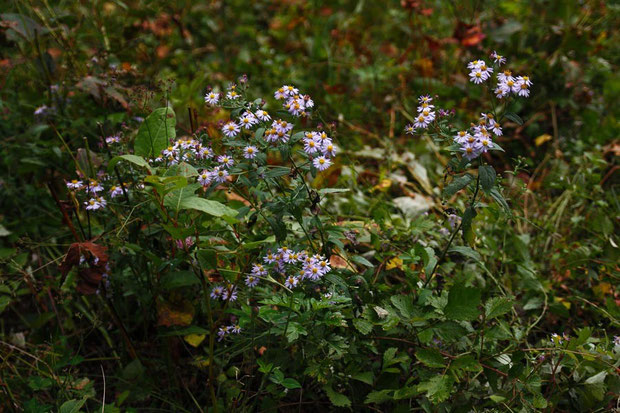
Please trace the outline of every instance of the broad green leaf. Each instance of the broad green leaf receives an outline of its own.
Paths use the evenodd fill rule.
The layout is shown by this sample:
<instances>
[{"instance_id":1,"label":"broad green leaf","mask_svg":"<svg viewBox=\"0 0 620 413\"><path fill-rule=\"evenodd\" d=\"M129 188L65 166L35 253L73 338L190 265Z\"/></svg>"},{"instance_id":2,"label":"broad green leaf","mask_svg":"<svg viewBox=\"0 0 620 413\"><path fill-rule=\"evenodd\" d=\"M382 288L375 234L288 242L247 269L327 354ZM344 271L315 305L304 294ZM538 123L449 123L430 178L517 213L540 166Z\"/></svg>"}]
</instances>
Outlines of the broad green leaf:
<instances>
[{"instance_id":1,"label":"broad green leaf","mask_svg":"<svg viewBox=\"0 0 620 413\"><path fill-rule=\"evenodd\" d=\"M516 113L512 112L507 112L505 115L505 117L513 121L519 125L523 125L523 121Z\"/></svg>"},{"instance_id":2,"label":"broad green leaf","mask_svg":"<svg viewBox=\"0 0 620 413\"><path fill-rule=\"evenodd\" d=\"M181 201L179 208L182 209L192 209L200 211L213 216L220 217L224 216L233 217L237 216L237 211L217 201L202 198L195 196L191 197L185 198Z\"/></svg>"},{"instance_id":3,"label":"broad green leaf","mask_svg":"<svg viewBox=\"0 0 620 413\"><path fill-rule=\"evenodd\" d=\"M288 389L292 389L301 388L301 387L300 383L296 380L292 378L284 378L286 379L282 380L280 384L286 388Z\"/></svg>"},{"instance_id":4,"label":"broad green leaf","mask_svg":"<svg viewBox=\"0 0 620 413\"><path fill-rule=\"evenodd\" d=\"M176 176L191 177L199 175L198 171L191 165L185 162L180 163L172 166L164 173L164 176Z\"/></svg>"},{"instance_id":5,"label":"broad green leaf","mask_svg":"<svg viewBox=\"0 0 620 413\"><path fill-rule=\"evenodd\" d=\"M488 165L481 165L478 170L480 180L480 184L482 189L485 193L489 193L490 190L495 186L496 178L496 173L493 167Z\"/></svg>"},{"instance_id":6,"label":"broad green leaf","mask_svg":"<svg viewBox=\"0 0 620 413\"><path fill-rule=\"evenodd\" d=\"M495 297L488 300L485 304L485 315L487 319L492 319L499 316L509 312L512 308L512 302L508 298L502 297Z\"/></svg>"},{"instance_id":7,"label":"broad green leaf","mask_svg":"<svg viewBox=\"0 0 620 413\"><path fill-rule=\"evenodd\" d=\"M422 363L428 367L436 368L440 368L445 367L445 361L443 357L440 352L436 349L428 348L422 348L415 352L416 358Z\"/></svg>"},{"instance_id":8,"label":"broad green leaf","mask_svg":"<svg viewBox=\"0 0 620 413\"><path fill-rule=\"evenodd\" d=\"M374 265L364 257L357 255L355 255L351 257L351 261L352 261L370 268L374 267Z\"/></svg>"},{"instance_id":9,"label":"broad green leaf","mask_svg":"<svg viewBox=\"0 0 620 413\"><path fill-rule=\"evenodd\" d=\"M279 177L284 175L288 175L291 171L291 169L287 167L283 167L278 166L271 168L265 173L265 177L272 178Z\"/></svg>"},{"instance_id":10,"label":"broad green leaf","mask_svg":"<svg viewBox=\"0 0 620 413\"><path fill-rule=\"evenodd\" d=\"M150 158L158 157L162 152L176 136L175 128L176 122L175 114L172 108L167 107L156 109L148 116L140 126L134 142L134 153L139 156Z\"/></svg>"},{"instance_id":11,"label":"broad green leaf","mask_svg":"<svg viewBox=\"0 0 620 413\"><path fill-rule=\"evenodd\" d=\"M175 189L166 194L163 201L165 207L170 208L175 211L175 213L182 209L182 205L185 200L192 197L196 197L194 193L202 186L197 183L193 183L195 184L190 184L184 187Z\"/></svg>"},{"instance_id":12,"label":"broad green leaf","mask_svg":"<svg viewBox=\"0 0 620 413\"><path fill-rule=\"evenodd\" d=\"M472 287L466 287L460 284L455 284L450 290L448 296L448 302L444 310L446 317L450 319L468 321L476 319L479 314L478 306L481 299L481 293L479 289Z\"/></svg>"},{"instance_id":13,"label":"broad green leaf","mask_svg":"<svg viewBox=\"0 0 620 413\"><path fill-rule=\"evenodd\" d=\"M437 376L433 377L429 380L418 385L418 390L426 392L427 396L431 402L436 403L440 403L448 399L450 395L454 382L454 377L447 375L441 376Z\"/></svg>"},{"instance_id":14,"label":"broad green leaf","mask_svg":"<svg viewBox=\"0 0 620 413\"><path fill-rule=\"evenodd\" d=\"M176 271L168 274L162 277L159 284L162 289L167 290L199 284L199 280L195 273L191 271Z\"/></svg>"},{"instance_id":15,"label":"broad green leaf","mask_svg":"<svg viewBox=\"0 0 620 413\"><path fill-rule=\"evenodd\" d=\"M343 394L334 391L330 385L325 385L323 388L332 404L337 407L351 407L351 401L348 397Z\"/></svg>"},{"instance_id":16,"label":"broad green leaf","mask_svg":"<svg viewBox=\"0 0 620 413\"><path fill-rule=\"evenodd\" d=\"M472 175L468 174L463 175L455 178L444 188L443 193L443 197L450 197L457 193L460 190L464 188L471 183L473 179Z\"/></svg>"},{"instance_id":17,"label":"broad green leaf","mask_svg":"<svg viewBox=\"0 0 620 413\"><path fill-rule=\"evenodd\" d=\"M145 167L150 173L153 173L153 169L145 159L140 156L132 155L129 154L117 156L111 159L108 164L108 172L111 172L116 164L121 160L125 160L134 164L141 167Z\"/></svg>"},{"instance_id":18,"label":"broad green leaf","mask_svg":"<svg viewBox=\"0 0 620 413\"><path fill-rule=\"evenodd\" d=\"M79 400L77 399L69 400L65 402L61 405L59 409L59 413L75 413L79 412L82 407L85 404L86 400L85 398Z\"/></svg>"},{"instance_id":19,"label":"broad green leaf","mask_svg":"<svg viewBox=\"0 0 620 413\"><path fill-rule=\"evenodd\" d=\"M466 246L454 246L449 249L449 252L455 252L459 253L464 256L472 259L480 263L481 259L481 258L480 254L471 248Z\"/></svg>"}]
</instances>

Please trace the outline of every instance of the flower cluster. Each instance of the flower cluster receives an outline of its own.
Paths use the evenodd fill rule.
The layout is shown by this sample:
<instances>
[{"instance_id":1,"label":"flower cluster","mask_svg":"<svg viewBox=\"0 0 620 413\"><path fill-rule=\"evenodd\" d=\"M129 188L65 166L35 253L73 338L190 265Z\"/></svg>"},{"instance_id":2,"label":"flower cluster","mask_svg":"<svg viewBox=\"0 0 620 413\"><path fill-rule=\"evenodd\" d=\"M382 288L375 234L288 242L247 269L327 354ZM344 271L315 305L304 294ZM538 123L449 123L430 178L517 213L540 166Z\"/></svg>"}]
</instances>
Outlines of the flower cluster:
<instances>
[{"instance_id":1,"label":"flower cluster","mask_svg":"<svg viewBox=\"0 0 620 413\"><path fill-rule=\"evenodd\" d=\"M312 132L306 132L303 139L304 146L304 150L309 156L314 157L312 161L315 168L321 171L325 170L331 166L333 157L335 157L337 149L333 142L324 131L314 131Z\"/></svg>"},{"instance_id":2,"label":"flower cluster","mask_svg":"<svg viewBox=\"0 0 620 413\"><path fill-rule=\"evenodd\" d=\"M174 165L183 162L189 162L195 160L202 160L211 158L213 155L211 148L203 145L200 141L193 138L185 137L177 140L161 152L161 155L153 160L156 162L161 162L165 161L169 165Z\"/></svg>"},{"instance_id":3,"label":"flower cluster","mask_svg":"<svg viewBox=\"0 0 620 413\"><path fill-rule=\"evenodd\" d=\"M265 277L270 270L275 274L284 278L284 285L288 288L293 289L302 281L308 279L308 280L317 281L330 271L331 268L326 258L318 254L310 255L304 250L300 251L296 251L285 246L283 246L275 252L269 251L263 258L263 263L257 263L253 265L251 272L246 278L245 282L248 287L253 288L258 284L261 277Z\"/></svg>"},{"instance_id":4,"label":"flower cluster","mask_svg":"<svg viewBox=\"0 0 620 413\"><path fill-rule=\"evenodd\" d=\"M66 182L67 188L75 194L77 194L83 191L85 196L87 199L84 203L86 210L93 211L104 209L107 205L107 201L103 198L102 193L104 191L104 187L100 181L92 179L84 180L75 179ZM108 193L110 198L114 198L122 194L123 194L123 188L119 185L112 185L109 189ZM128 191L127 184L123 184L125 191ZM101 178L105 179L107 177L103 174L99 174Z\"/></svg>"},{"instance_id":5,"label":"flower cluster","mask_svg":"<svg viewBox=\"0 0 620 413\"><path fill-rule=\"evenodd\" d=\"M307 111L314 107L314 103L310 96L300 94L299 90L293 86L287 85L283 85L274 93L274 97L278 100L284 100L283 107L292 115L298 117L308 115Z\"/></svg>"},{"instance_id":6,"label":"flower cluster","mask_svg":"<svg viewBox=\"0 0 620 413\"><path fill-rule=\"evenodd\" d=\"M497 74L497 84L494 93L497 98L504 98L511 94L523 97L529 97L530 92L529 89L532 83L528 76L516 76L515 78L510 70L505 70ZM493 68L488 66L484 60L474 60L468 64L470 81L476 84L481 84L490 78L494 70ZM506 63L506 58L494 52L490 55L496 65L500 66Z\"/></svg>"},{"instance_id":7,"label":"flower cluster","mask_svg":"<svg viewBox=\"0 0 620 413\"><path fill-rule=\"evenodd\" d=\"M241 331L241 327L237 324L233 324L226 326L222 326L219 328L217 333L218 337L218 341L220 341L225 338L225 336L232 333L233 334L239 334Z\"/></svg>"},{"instance_id":8,"label":"flower cluster","mask_svg":"<svg viewBox=\"0 0 620 413\"><path fill-rule=\"evenodd\" d=\"M212 289L210 296L213 299L220 299L223 301L235 301L237 298L237 287L232 284L227 282L224 286L220 285L215 285Z\"/></svg>"},{"instance_id":9,"label":"flower cluster","mask_svg":"<svg viewBox=\"0 0 620 413\"><path fill-rule=\"evenodd\" d=\"M405 129L406 133L414 135L416 129L427 129L430 123L435 120L436 116L434 109L435 108L432 102L433 99L428 95L423 95L425 96L420 96L418 100L419 104L417 108L417 114L414 123L406 126Z\"/></svg>"},{"instance_id":10,"label":"flower cluster","mask_svg":"<svg viewBox=\"0 0 620 413\"><path fill-rule=\"evenodd\" d=\"M492 140L492 134L499 136L503 134L501 126L495 120L493 115L489 113L482 113L478 124L471 127L469 131L459 130L454 137L454 142L460 146L459 150L466 159L471 160L486 152L494 147Z\"/></svg>"}]
</instances>

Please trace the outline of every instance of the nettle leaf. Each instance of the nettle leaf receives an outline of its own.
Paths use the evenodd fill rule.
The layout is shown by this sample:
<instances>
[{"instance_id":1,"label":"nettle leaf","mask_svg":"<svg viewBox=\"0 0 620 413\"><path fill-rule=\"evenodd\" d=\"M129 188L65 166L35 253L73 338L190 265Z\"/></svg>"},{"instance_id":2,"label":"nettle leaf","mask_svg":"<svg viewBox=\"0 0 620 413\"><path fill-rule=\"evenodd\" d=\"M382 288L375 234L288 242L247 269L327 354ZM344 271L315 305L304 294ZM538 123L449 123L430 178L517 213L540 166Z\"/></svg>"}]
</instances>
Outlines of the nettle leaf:
<instances>
[{"instance_id":1,"label":"nettle leaf","mask_svg":"<svg viewBox=\"0 0 620 413\"><path fill-rule=\"evenodd\" d=\"M365 335L369 334L372 331L373 327L372 323L364 319L358 318L352 320L352 322L355 328L361 333Z\"/></svg>"},{"instance_id":2,"label":"nettle leaf","mask_svg":"<svg viewBox=\"0 0 620 413\"><path fill-rule=\"evenodd\" d=\"M453 360L450 366L451 369L468 371L475 372L482 371L482 368L479 362L471 355L464 355Z\"/></svg>"},{"instance_id":3,"label":"nettle leaf","mask_svg":"<svg viewBox=\"0 0 620 413\"><path fill-rule=\"evenodd\" d=\"M461 284L455 284L450 290L448 296L448 303L444 309L444 313L448 319L467 321L475 320L479 314L478 306L481 300L481 293L479 289L472 287L466 287Z\"/></svg>"},{"instance_id":4,"label":"nettle leaf","mask_svg":"<svg viewBox=\"0 0 620 413\"><path fill-rule=\"evenodd\" d=\"M523 122L522 118L515 113L513 112L507 112L505 115L505 117L511 120L519 125L523 125L524 122Z\"/></svg>"},{"instance_id":5,"label":"nettle leaf","mask_svg":"<svg viewBox=\"0 0 620 413\"><path fill-rule=\"evenodd\" d=\"M431 402L436 403L440 403L448 399L450 395L454 382L454 377L447 375L442 376L437 376L433 377L428 381L422 383L418 386L418 390L426 392L427 396Z\"/></svg>"},{"instance_id":6,"label":"nettle leaf","mask_svg":"<svg viewBox=\"0 0 620 413\"><path fill-rule=\"evenodd\" d=\"M157 157L168 146L170 141L176 137L175 124L176 126L176 118L173 109L169 107L155 109L140 126L134 142L134 154L140 156L150 158Z\"/></svg>"},{"instance_id":7,"label":"nettle leaf","mask_svg":"<svg viewBox=\"0 0 620 413\"><path fill-rule=\"evenodd\" d=\"M217 201L202 198L195 196L183 198L180 204L180 209L192 209L200 211L213 216L220 217L226 216L236 218L237 211Z\"/></svg>"},{"instance_id":8,"label":"nettle leaf","mask_svg":"<svg viewBox=\"0 0 620 413\"><path fill-rule=\"evenodd\" d=\"M385 389L383 390L373 391L368 394L364 402L365 403L371 403L380 404L389 401L393 400L393 396L389 394L394 391L390 389Z\"/></svg>"},{"instance_id":9,"label":"nettle leaf","mask_svg":"<svg viewBox=\"0 0 620 413\"><path fill-rule=\"evenodd\" d=\"M445 197L451 197L459 191L464 188L468 185L473 181L473 176L469 174L465 174L455 178L444 188L443 195Z\"/></svg>"},{"instance_id":10,"label":"nettle leaf","mask_svg":"<svg viewBox=\"0 0 620 413\"><path fill-rule=\"evenodd\" d=\"M391 301L394 306L400 311L403 317L408 319L413 317L414 310L413 303L410 297L405 295L396 295L391 297Z\"/></svg>"},{"instance_id":11,"label":"nettle leaf","mask_svg":"<svg viewBox=\"0 0 620 413\"><path fill-rule=\"evenodd\" d=\"M428 348L422 348L415 352L416 358L422 363L428 367L435 368L440 368L445 367L445 361L443 357L440 352L436 349Z\"/></svg>"},{"instance_id":12,"label":"nettle leaf","mask_svg":"<svg viewBox=\"0 0 620 413\"><path fill-rule=\"evenodd\" d=\"M480 184L484 192L488 194L495 185L496 179L496 173L493 167L488 165L481 165L478 170L480 180Z\"/></svg>"},{"instance_id":13,"label":"nettle leaf","mask_svg":"<svg viewBox=\"0 0 620 413\"><path fill-rule=\"evenodd\" d=\"M512 308L513 305L511 300L505 297L495 297L488 300L485 304L485 315L487 319L491 319L502 315L509 312Z\"/></svg>"},{"instance_id":14,"label":"nettle leaf","mask_svg":"<svg viewBox=\"0 0 620 413\"><path fill-rule=\"evenodd\" d=\"M351 407L351 401L348 397L343 394L334 391L330 385L323 386L323 388L332 404L337 407Z\"/></svg>"}]
</instances>

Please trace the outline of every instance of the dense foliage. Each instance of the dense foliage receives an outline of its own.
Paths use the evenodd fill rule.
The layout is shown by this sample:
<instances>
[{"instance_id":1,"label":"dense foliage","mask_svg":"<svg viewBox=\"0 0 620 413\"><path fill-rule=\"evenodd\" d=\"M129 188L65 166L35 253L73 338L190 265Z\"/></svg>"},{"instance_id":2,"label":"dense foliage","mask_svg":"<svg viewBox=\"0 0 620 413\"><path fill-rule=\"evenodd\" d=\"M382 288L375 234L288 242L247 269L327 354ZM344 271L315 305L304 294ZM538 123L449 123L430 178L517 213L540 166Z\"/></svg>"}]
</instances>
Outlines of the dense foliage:
<instances>
[{"instance_id":1,"label":"dense foliage","mask_svg":"<svg viewBox=\"0 0 620 413\"><path fill-rule=\"evenodd\" d=\"M620 403L620 318L618 285L618 97L618 6L596 1L347 1L223 1L201 2L120 1L86 2L6 1L0 14L0 97L2 145L0 149L0 412L267 411L612 411Z\"/></svg>"}]
</instances>

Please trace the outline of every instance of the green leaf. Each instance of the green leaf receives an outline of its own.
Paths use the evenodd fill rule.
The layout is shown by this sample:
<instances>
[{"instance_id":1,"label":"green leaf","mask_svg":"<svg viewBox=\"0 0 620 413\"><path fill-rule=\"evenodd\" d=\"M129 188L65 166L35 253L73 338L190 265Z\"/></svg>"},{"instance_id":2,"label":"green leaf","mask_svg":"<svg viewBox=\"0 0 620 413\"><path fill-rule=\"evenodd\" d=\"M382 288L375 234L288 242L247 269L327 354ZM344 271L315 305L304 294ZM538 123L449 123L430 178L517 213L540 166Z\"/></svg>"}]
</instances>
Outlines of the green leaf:
<instances>
[{"instance_id":1,"label":"green leaf","mask_svg":"<svg viewBox=\"0 0 620 413\"><path fill-rule=\"evenodd\" d=\"M506 214L510 216L512 215L510 209L510 208L506 201L496 186L489 191L489 193L494 200L500 205Z\"/></svg>"},{"instance_id":2,"label":"green leaf","mask_svg":"<svg viewBox=\"0 0 620 413\"><path fill-rule=\"evenodd\" d=\"M509 312L512 308L512 302L508 298L502 297L495 297L488 300L485 304L485 315L487 319L492 319Z\"/></svg>"},{"instance_id":3,"label":"green leaf","mask_svg":"<svg viewBox=\"0 0 620 413\"><path fill-rule=\"evenodd\" d=\"M482 368L478 361L471 355L464 355L453 360L450 366L451 369L464 370L466 371L477 372L482 370Z\"/></svg>"},{"instance_id":4,"label":"green leaf","mask_svg":"<svg viewBox=\"0 0 620 413\"><path fill-rule=\"evenodd\" d=\"M369 404L371 403L380 404L389 401L393 400L393 397L389 394L394 390L386 389L384 390L374 391L368 394L364 402Z\"/></svg>"},{"instance_id":5,"label":"green leaf","mask_svg":"<svg viewBox=\"0 0 620 413\"><path fill-rule=\"evenodd\" d=\"M167 107L156 109L148 116L140 126L134 142L134 154L140 156L147 158L151 158L158 157L162 152L176 136L175 128L176 122L175 114L172 108Z\"/></svg>"},{"instance_id":6,"label":"green leaf","mask_svg":"<svg viewBox=\"0 0 620 413\"><path fill-rule=\"evenodd\" d=\"M468 185L474 180L471 174L466 174L455 178L444 188L443 195L445 197L450 197L457 193L460 190L464 188Z\"/></svg>"},{"instance_id":7,"label":"green leaf","mask_svg":"<svg viewBox=\"0 0 620 413\"><path fill-rule=\"evenodd\" d=\"M481 262L481 258L480 254L471 248L466 246L454 246L449 249L449 252L456 252L464 256L472 259L478 262Z\"/></svg>"},{"instance_id":8,"label":"green leaf","mask_svg":"<svg viewBox=\"0 0 620 413\"><path fill-rule=\"evenodd\" d=\"M340 393L335 392L330 385L327 385L322 388L326 393L332 404L337 407L350 407L351 403L350 399L346 396Z\"/></svg>"},{"instance_id":9,"label":"green leaf","mask_svg":"<svg viewBox=\"0 0 620 413\"><path fill-rule=\"evenodd\" d=\"M416 358L422 363L428 367L436 368L440 368L445 367L445 362L443 357L439 351L435 349L427 348L422 348L415 352Z\"/></svg>"},{"instance_id":10,"label":"green leaf","mask_svg":"<svg viewBox=\"0 0 620 413\"><path fill-rule=\"evenodd\" d=\"M280 384L286 388L288 389L292 389L301 388L301 387L300 383L296 380L292 378L284 378L286 379L282 380Z\"/></svg>"},{"instance_id":11,"label":"green leaf","mask_svg":"<svg viewBox=\"0 0 620 413\"><path fill-rule=\"evenodd\" d=\"M176 288L185 287L197 284L200 282L198 278L194 272L190 271L179 271L170 273L162 277L160 281L160 287L165 290L176 289Z\"/></svg>"},{"instance_id":12,"label":"green leaf","mask_svg":"<svg viewBox=\"0 0 620 413\"><path fill-rule=\"evenodd\" d=\"M177 212L182 208L183 201L191 197L195 197L194 193L202 186L198 183L194 183L181 188L174 189L165 195L163 202L165 207L170 208Z\"/></svg>"},{"instance_id":13,"label":"green leaf","mask_svg":"<svg viewBox=\"0 0 620 413\"><path fill-rule=\"evenodd\" d=\"M158 333L158 336L162 337L175 336L184 336L192 334L209 334L209 330L198 326L189 326L189 327L178 329L169 329L162 332Z\"/></svg>"},{"instance_id":14,"label":"green leaf","mask_svg":"<svg viewBox=\"0 0 620 413\"><path fill-rule=\"evenodd\" d=\"M192 209L200 211L213 216L219 217L226 216L236 218L237 211L217 201L202 198L195 196L191 197L185 198L181 201L179 208L182 209Z\"/></svg>"},{"instance_id":15,"label":"green leaf","mask_svg":"<svg viewBox=\"0 0 620 413\"><path fill-rule=\"evenodd\" d=\"M352 320L352 322L355 328L360 332L365 335L369 334L372 331L373 327L372 323L364 319L358 318Z\"/></svg>"},{"instance_id":16,"label":"green leaf","mask_svg":"<svg viewBox=\"0 0 620 413\"><path fill-rule=\"evenodd\" d=\"M369 371L365 372L363 372L352 374L351 377L352 379L357 380L372 386L373 384L373 373Z\"/></svg>"},{"instance_id":17,"label":"green leaf","mask_svg":"<svg viewBox=\"0 0 620 413\"><path fill-rule=\"evenodd\" d=\"M480 180L480 184L484 192L487 193L495 186L496 178L496 173L493 167L488 165L481 165L478 170Z\"/></svg>"},{"instance_id":18,"label":"green leaf","mask_svg":"<svg viewBox=\"0 0 620 413\"><path fill-rule=\"evenodd\" d=\"M288 175L291 171L291 169L287 167L283 167L278 166L271 168L265 173L265 177L272 178L279 177L284 175Z\"/></svg>"},{"instance_id":19,"label":"green leaf","mask_svg":"<svg viewBox=\"0 0 620 413\"><path fill-rule=\"evenodd\" d=\"M440 403L448 399L454 383L454 378L451 376L446 375L442 376L437 376L433 377L428 381L422 383L418 386L418 390L426 392L427 396L431 402L436 403Z\"/></svg>"},{"instance_id":20,"label":"green leaf","mask_svg":"<svg viewBox=\"0 0 620 413\"><path fill-rule=\"evenodd\" d=\"M470 245L474 245L474 241L475 237L472 227L472 223L477 214L473 207L468 207L465 211L462 218L462 231L463 239Z\"/></svg>"},{"instance_id":21,"label":"green leaf","mask_svg":"<svg viewBox=\"0 0 620 413\"><path fill-rule=\"evenodd\" d=\"M60 406L59 413L75 413L79 412L82 407L85 404L86 400L84 397L84 399L78 400L77 399L69 400L65 402Z\"/></svg>"},{"instance_id":22,"label":"green leaf","mask_svg":"<svg viewBox=\"0 0 620 413\"><path fill-rule=\"evenodd\" d=\"M390 300L395 307L400 311L403 317L408 319L413 317L414 310L412 301L410 296L404 295L393 295Z\"/></svg>"},{"instance_id":23,"label":"green leaf","mask_svg":"<svg viewBox=\"0 0 620 413\"><path fill-rule=\"evenodd\" d=\"M473 320L477 318L479 314L478 306L481 300L481 293L479 289L471 287L466 287L460 284L455 284L450 290L448 296L448 303L444 309L444 313L448 319L467 321Z\"/></svg>"},{"instance_id":24,"label":"green leaf","mask_svg":"<svg viewBox=\"0 0 620 413\"><path fill-rule=\"evenodd\" d=\"M126 154L128 155L123 155L117 156L111 159L108 164L108 172L111 172L115 165L121 160L125 160L138 166L147 168L150 173L153 173L153 168L149 164L143 157L134 155Z\"/></svg>"},{"instance_id":25,"label":"green leaf","mask_svg":"<svg viewBox=\"0 0 620 413\"><path fill-rule=\"evenodd\" d=\"M351 257L351 261L352 261L370 268L373 268L374 266L372 263L365 258L361 256L357 255L355 255Z\"/></svg>"},{"instance_id":26,"label":"green leaf","mask_svg":"<svg viewBox=\"0 0 620 413\"><path fill-rule=\"evenodd\" d=\"M505 117L511 120L519 125L523 125L523 121L516 113L512 112L507 112L505 115Z\"/></svg>"}]
</instances>

